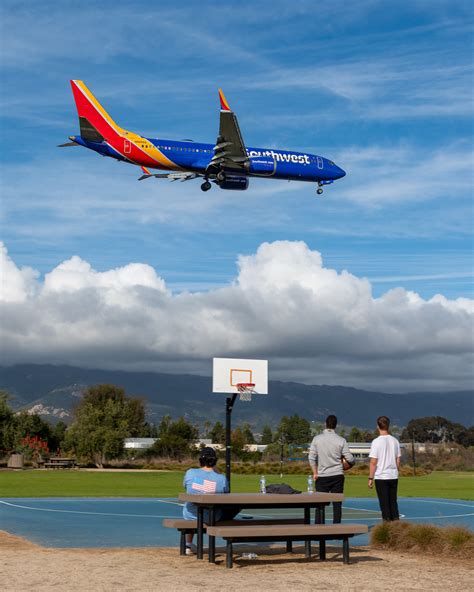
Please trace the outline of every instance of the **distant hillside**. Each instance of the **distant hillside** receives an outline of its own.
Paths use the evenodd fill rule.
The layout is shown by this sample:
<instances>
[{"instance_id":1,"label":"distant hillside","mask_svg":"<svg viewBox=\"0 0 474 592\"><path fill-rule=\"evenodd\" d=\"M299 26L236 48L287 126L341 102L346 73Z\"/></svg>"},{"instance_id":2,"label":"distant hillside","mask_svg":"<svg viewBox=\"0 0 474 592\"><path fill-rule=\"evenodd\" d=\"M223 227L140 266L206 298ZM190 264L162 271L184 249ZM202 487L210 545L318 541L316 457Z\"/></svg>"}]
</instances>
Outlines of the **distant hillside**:
<instances>
[{"instance_id":1,"label":"distant hillside","mask_svg":"<svg viewBox=\"0 0 474 592\"><path fill-rule=\"evenodd\" d=\"M128 395L142 397L146 402L148 419L157 424L163 415L168 414L177 417L182 415L201 425L206 421L224 420L225 395L212 394L211 377L145 372L112 371L63 366L25 364L0 368L0 388L9 392L12 398L11 403L15 409L31 408L51 421L58 420L69 421L74 406L80 399L83 389L93 384L110 383L123 387ZM403 426L414 417L438 415L467 426L474 424L473 391L459 392L392 394L380 392L373 392L342 386L308 385L291 382L269 381L269 396L255 396L251 403L237 402L232 418L235 424L248 420L254 428L261 428L265 422L275 426L283 415L298 414L312 420L321 421L330 413L336 414L341 424L372 428L378 415L387 414L395 425Z\"/></svg>"}]
</instances>

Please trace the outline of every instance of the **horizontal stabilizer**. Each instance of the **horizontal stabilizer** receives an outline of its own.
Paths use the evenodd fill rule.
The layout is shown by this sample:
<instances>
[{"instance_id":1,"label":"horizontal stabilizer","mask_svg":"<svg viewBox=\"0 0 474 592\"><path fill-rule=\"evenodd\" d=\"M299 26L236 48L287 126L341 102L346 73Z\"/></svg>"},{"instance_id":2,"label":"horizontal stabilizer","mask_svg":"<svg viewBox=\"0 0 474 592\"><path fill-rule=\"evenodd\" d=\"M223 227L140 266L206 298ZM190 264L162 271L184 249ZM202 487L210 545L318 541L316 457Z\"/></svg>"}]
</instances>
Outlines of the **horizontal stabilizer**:
<instances>
[{"instance_id":1,"label":"horizontal stabilizer","mask_svg":"<svg viewBox=\"0 0 474 592\"><path fill-rule=\"evenodd\" d=\"M203 177L203 175L197 173L185 172L181 172L161 173L153 174L148 172L137 179L140 181L151 177L160 178L167 178L171 181L175 181L179 180L182 181L187 181L199 177ZM145 171L144 167L141 168Z\"/></svg>"},{"instance_id":2,"label":"horizontal stabilizer","mask_svg":"<svg viewBox=\"0 0 474 592\"><path fill-rule=\"evenodd\" d=\"M71 141L63 144L57 145L57 147L68 147L79 146L79 144L75 142Z\"/></svg>"}]
</instances>

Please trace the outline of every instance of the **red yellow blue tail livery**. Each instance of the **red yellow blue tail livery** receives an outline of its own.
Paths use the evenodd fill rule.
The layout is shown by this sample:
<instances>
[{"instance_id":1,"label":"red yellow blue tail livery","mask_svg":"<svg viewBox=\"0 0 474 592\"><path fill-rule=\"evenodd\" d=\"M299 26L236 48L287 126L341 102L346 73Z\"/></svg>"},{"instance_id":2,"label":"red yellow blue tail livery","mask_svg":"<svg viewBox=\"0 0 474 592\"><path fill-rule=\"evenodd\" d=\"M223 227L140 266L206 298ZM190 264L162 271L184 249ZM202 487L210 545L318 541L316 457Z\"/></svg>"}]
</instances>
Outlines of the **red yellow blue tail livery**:
<instances>
[{"instance_id":1,"label":"red yellow blue tail livery","mask_svg":"<svg viewBox=\"0 0 474 592\"><path fill-rule=\"evenodd\" d=\"M223 189L232 190L247 190L250 177L264 177L287 180L313 182L317 184L317 193L321 195L324 186L345 176L345 172L332 161L322 156L294 151L247 147L244 142L236 116L230 107L221 89L219 89L220 111L219 136L214 144L153 138L148 138L122 128L111 118L82 80L70 80L79 119L79 135L69 137L70 141L59 146L82 146L103 155L141 167L143 174L138 180L154 177L185 181L202 177L201 189L206 192L212 187L211 182ZM166 172L153 173L152 169Z\"/></svg>"}]
</instances>

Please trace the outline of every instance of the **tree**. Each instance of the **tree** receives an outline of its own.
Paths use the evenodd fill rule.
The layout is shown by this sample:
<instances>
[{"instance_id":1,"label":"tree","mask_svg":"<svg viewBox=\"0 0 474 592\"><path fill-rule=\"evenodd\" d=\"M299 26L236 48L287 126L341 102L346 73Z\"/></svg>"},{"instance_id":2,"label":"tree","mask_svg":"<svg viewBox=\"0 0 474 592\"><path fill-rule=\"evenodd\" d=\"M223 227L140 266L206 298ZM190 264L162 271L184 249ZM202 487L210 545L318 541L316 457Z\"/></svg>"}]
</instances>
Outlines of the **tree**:
<instances>
[{"instance_id":1,"label":"tree","mask_svg":"<svg viewBox=\"0 0 474 592\"><path fill-rule=\"evenodd\" d=\"M5 391L0 391L0 451L10 451L13 449L15 441L14 418L13 411L8 404L9 394Z\"/></svg>"},{"instance_id":2,"label":"tree","mask_svg":"<svg viewBox=\"0 0 474 592\"><path fill-rule=\"evenodd\" d=\"M185 418L181 417L176 421L173 421L169 415L163 417L158 429L158 439L148 451L148 455L153 456L153 455L164 456L180 460L193 452L193 445L197 439L199 432L197 427L188 422Z\"/></svg>"},{"instance_id":3,"label":"tree","mask_svg":"<svg viewBox=\"0 0 474 592\"><path fill-rule=\"evenodd\" d=\"M261 444L265 444L268 445L272 443L273 441L273 436L271 428L269 425L265 425L264 427L263 425L261 440Z\"/></svg>"},{"instance_id":4,"label":"tree","mask_svg":"<svg viewBox=\"0 0 474 592\"><path fill-rule=\"evenodd\" d=\"M364 432L358 428L354 426L351 430L348 436L348 441L351 442L364 442L365 440L364 436Z\"/></svg>"},{"instance_id":5,"label":"tree","mask_svg":"<svg viewBox=\"0 0 474 592\"><path fill-rule=\"evenodd\" d=\"M417 418L410 420L407 426L403 431L401 438L404 441L408 441L413 438L418 442L446 443L447 442L457 442L460 437L461 433L465 432L466 428L461 424L452 422L440 416L428 416L430 417Z\"/></svg>"},{"instance_id":6,"label":"tree","mask_svg":"<svg viewBox=\"0 0 474 592\"><path fill-rule=\"evenodd\" d=\"M289 417L285 416L281 419L277 434L279 439L283 439L288 444L304 444L311 441L311 427L309 421L295 414L295 415Z\"/></svg>"},{"instance_id":7,"label":"tree","mask_svg":"<svg viewBox=\"0 0 474 592\"><path fill-rule=\"evenodd\" d=\"M255 438L251 429L251 427L248 423L244 423L242 427L242 432L245 442L245 444L254 444L255 442Z\"/></svg>"},{"instance_id":8,"label":"tree","mask_svg":"<svg viewBox=\"0 0 474 592\"><path fill-rule=\"evenodd\" d=\"M457 437L457 443L467 448L468 447L474 446L474 426L470 426L472 427L467 428L459 433Z\"/></svg>"},{"instance_id":9,"label":"tree","mask_svg":"<svg viewBox=\"0 0 474 592\"><path fill-rule=\"evenodd\" d=\"M108 384L95 386L89 387L85 392L81 402L74 411L74 419L67 433L66 446L72 448L78 456L91 459L100 469L108 458L116 458L123 452L124 438L140 436L146 425L144 403L139 399L133 399L126 396L123 388Z\"/></svg>"},{"instance_id":10,"label":"tree","mask_svg":"<svg viewBox=\"0 0 474 592\"><path fill-rule=\"evenodd\" d=\"M225 444L225 429L223 425L220 421L217 421L212 429L210 430L208 434L211 439L213 443L224 444Z\"/></svg>"},{"instance_id":11,"label":"tree","mask_svg":"<svg viewBox=\"0 0 474 592\"><path fill-rule=\"evenodd\" d=\"M52 430L51 436L49 442L49 449L54 452L60 450L63 446L66 436L67 425L63 421L59 421Z\"/></svg>"}]
</instances>

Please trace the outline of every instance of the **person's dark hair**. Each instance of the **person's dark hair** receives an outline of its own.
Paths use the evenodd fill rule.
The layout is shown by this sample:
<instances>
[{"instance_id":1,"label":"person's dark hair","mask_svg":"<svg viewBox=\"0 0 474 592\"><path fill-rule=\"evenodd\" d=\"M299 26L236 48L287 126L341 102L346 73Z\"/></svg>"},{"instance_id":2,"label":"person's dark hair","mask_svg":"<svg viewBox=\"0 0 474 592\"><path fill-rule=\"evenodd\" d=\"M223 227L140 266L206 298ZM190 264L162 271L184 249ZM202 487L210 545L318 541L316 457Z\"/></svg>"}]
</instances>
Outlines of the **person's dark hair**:
<instances>
[{"instance_id":1,"label":"person's dark hair","mask_svg":"<svg viewBox=\"0 0 474 592\"><path fill-rule=\"evenodd\" d=\"M200 452L199 460L201 468L204 466L209 467L214 467L217 462L217 456L215 450L211 447L204 447Z\"/></svg>"},{"instance_id":2,"label":"person's dark hair","mask_svg":"<svg viewBox=\"0 0 474 592\"><path fill-rule=\"evenodd\" d=\"M390 421L388 417L386 416L379 416L377 419L377 424L380 430L388 430L390 425Z\"/></svg>"},{"instance_id":3,"label":"person's dark hair","mask_svg":"<svg viewBox=\"0 0 474 592\"><path fill-rule=\"evenodd\" d=\"M326 428L329 429L335 429L337 425L337 417L334 415L329 415L326 419Z\"/></svg>"}]
</instances>

